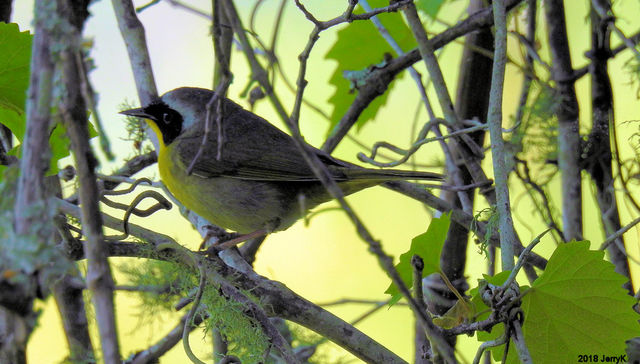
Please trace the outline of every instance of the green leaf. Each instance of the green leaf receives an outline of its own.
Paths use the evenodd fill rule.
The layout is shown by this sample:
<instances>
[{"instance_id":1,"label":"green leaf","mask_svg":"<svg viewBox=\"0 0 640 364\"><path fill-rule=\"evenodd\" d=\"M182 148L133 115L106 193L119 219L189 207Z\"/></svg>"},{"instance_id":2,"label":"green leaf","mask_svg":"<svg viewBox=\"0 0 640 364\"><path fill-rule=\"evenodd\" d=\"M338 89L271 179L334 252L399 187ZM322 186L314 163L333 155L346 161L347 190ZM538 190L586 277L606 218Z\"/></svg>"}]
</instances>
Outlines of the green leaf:
<instances>
[{"instance_id":1,"label":"green leaf","mask_svg":"<svg viewBox=\"0 0 640 364\"><path fill-rule=\"evenodd\" d=\"M19 141L21 142L24 136L25 131L26 119L26 115L24 112L16 110L12 108L8 108L0 107L0 124L2 124L9 128Z\"/></svg>"},{"instance_id":2,"label":"green leaf","mask_svg":"<svg viewBox=\"0 0 640 364\"><path fill-rule=\"evenodd\" d=\"M373 23L369 21L351 22L347 27L337 31L337 40L324 57L336 60L339 64L330 79L330 84L336 87L335 93L330 97L329 101L334 107L331 116L330 131L336 125L352 103L356 96L355 92L351 86L351 82L344 77L344 71L360 71L372 65L379 64L384 58L385 53L395 54L392 49L380 34ZM399 45L405 52L415 47L416 44L411 32L405 24L400 13L382 13L377 16L380 21ZM392 82L387 92L375 99L360 116L356 126L358 130L369 120L373 119L381 106L385 103L393 84ZM370 4L373 8L387 6L389 1L377 0L370 0ZM358 6L356 13L363 13L362 9Z\"/></svg>"},{"instance_id":3,"label":"green leaf","mask_svg":"<svg viewBox=\"0 0 640 364\"><path fill-rule=\"evenodd\" d=\"M58 160L70 155L70 141L67 136L66 131L62 123L57 123L51 133L49 139L51 151L51 157L49 169L46 175L51 175L56 174L59 170L57 164Z\"/></svg>"},{"instance_id":4,"label":"green leaf","mask_svg":"<svg viewBox=\"0 0 640 364\"><path fill-rule=\"evenodd\" d=\"M26 118L25 109L26 92L28 88L32 38L28 31L20 32L17 24L13 23L4 23L0 22L0 56L0 124L5 125L16 136L19 141L22 141L25 131ZM6 168L2 166L0 173L3 173ZM0 175L0 180L2 180L2 175ZM14 154L17 151L12 150Z\"/></svg>"},{"instance_id":5,"label":"green leaf","mask_svg":"<svg viewBox=\"0 0 640 364\"><path fill-rule=\"evenodd\" d=\"M464 323L468 323L475 313L474 307L469 300L465 298L466 299L460 300L458 299L456 302L444 315L433 318L433 323L438 326L446 329L450 329Z\"/></svg>"},{"instance_id":6,"label":"green leaf","mask_svg":"<svg viewBox=\"0 0 640 364\"><path fill-rule=\"evenodd\" d=\"M431 19L435 19L441 7L445 0L417 0L415 2L416 8L420 10L424 13L428 15Z\"/></svg>"},{"instance_id":7,"label":"green leaf","mask_svg":"<svg viewBox=\"0 0 640 364\"><path fill-rule=\"evenodd\" d=\"M544 272L533 284L529 293L523 297L522 304L525 320L523 326L524 336L534 363L553 363L578 362L578 355L591 354L602 356L615 356L624 354L626 340L640 335L639 316L632 308L636 301L621 287L628 279L615 272L613 264L604 260L604 252L589 250L589 241L582 241L559 245L551 257ZM507 362L518 363L515 347L511 344ZM501 357L504 346L492 350L495 359Z\"/></svg>"},{"instance_id":8,"label":"green leaf","mask_svg":"<svg viewBox=\"0 0 640 364\"><path fill-rule=\"evenodd\" d=\"M639 316L632 308L636 301L621 287L628 279L615 272L613 264L604 260L604 252L589 250L589 241L560 244L550 259L544 272L532 286L533 291L523 299L523 309L529 322L522 328L534 362L543 363L558 362L562 360L578 361L578 356L587 352L609 355L619 355L624 353L626 340L640 335Z\"/></svg>"},{"instance_id":9,"label":"green leaf","mask_svg":"<svg viewBox=\"0 0 640 364\"><path fill-rule=\"evenodd\" d=\"M426 232L413 238L409 250L401 255L399 263L395 266L401 278L406 285L412 287L413 269L411 263L411 258L415 255L420 256L424 262L424 268L422 274L422 278L430 274L440 272L440 257L442 248L445 241L450 223L450 218L451 212L442 214L439 218L433 218ZM400 291L396 285L392 283L385 292L393 297L389 305L395 304L401 297Z\"/></svg>"},{"instance_id":10,"label":"green leaf","mask_svg":"<svg viewBox=\"0 0 640 364\"><path fill-rule=\"evenodd\" d=\"M0 59L0 107L7 109L11 109L17 112L24 112L25 107L26 93L29 81L29 74L31 51L32 36L28 31L20 32L17 24L13 23L0 23L0 52L3 56Z\"/></svg>"},{"instance_id":11,"label":"green leaf","mask_svg":"<svg viewBox=\"0 0 640 364\"><path fill-rule=\"evenodd\" d=\"M29 83L29 78L32 38L28 31L20 32L17 24L0 23L0 54L4 55L0 59L0 123L8 127L20 142L24 138L26 124L26 114L25 110L26 96ZM58 160L69 155L69 142L62 124L57 124L53 129L50 136L51 156L50 166L47 176L58 172L57 164ZM91 138L98 135L93 125L89 123L89 133ZM18 149L14 148L12 155L20 155L19 145Z\"/></svg>"},{"instance_id":12,"label":"green leaf","mask_svg":"<svg viewBox=\"0 0 640 364\"><path fill-rule=\"evenodd\" d=\"M98 136L99 134L98 132L92 123L87 120L88 126L88 131L89 137L90 139ZM88 113L87 118L88 120L90 117Z\"/></svg>"},{"instance_id":13,"label":"green leaf","mask_svg":"<svg viewBox=\"0 0 640 364\"><path fill-rule=\"evenodd\" d=\"M58 173L59 169L57 165L57 161L70 155L70 141L66 134L66 130L61 123L56 123L50 133L49 142L50 144L51 156L49 168L45 175L49 176ZM21 158L22 148L22 144L13 147L14 148L7 154ZM90 131L92 128L90 125Z\"/></svg>"}]
</instances>

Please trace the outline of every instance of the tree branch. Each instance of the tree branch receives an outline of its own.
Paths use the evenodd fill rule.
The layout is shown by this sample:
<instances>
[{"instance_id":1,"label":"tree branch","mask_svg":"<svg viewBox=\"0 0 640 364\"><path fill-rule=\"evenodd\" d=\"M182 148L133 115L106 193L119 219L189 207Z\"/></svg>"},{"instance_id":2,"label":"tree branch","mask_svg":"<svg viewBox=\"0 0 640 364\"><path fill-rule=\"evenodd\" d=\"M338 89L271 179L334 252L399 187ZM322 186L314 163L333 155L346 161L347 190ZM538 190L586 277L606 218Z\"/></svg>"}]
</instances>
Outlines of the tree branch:
<instances>
[{"instance_id":1,"label":"tree branch","mask_svg":"<svg viewBox=\"0 0 640 364\"><path fill-rule=\"evenodd\" d=\"M89 143L88 121L86 115L86 104L79 87L81 83L80 71L83 67L78 63L77 48L81 43L80 33L82 22L78 28L67 27L65 32L58 32L59 42L67 46L61 50L60 74L64 89L59 106L75 158L79 185L79 197L82 208L82 218L83 232L89 241L85 248L85 253L88 258L87 284L92 294L101 341L103 360L109 364L121 363L117 332L113 296L114 284L108 259L108 253L103 239L101 215L98 204L99 193L95 171L97 161ZM61 22L72 19L82 8L72 7L68 0L59 0L58 17Z\"/></svg>"},{"instance_id":2,"label":"tree branch","mask_svg":"<svg viewBox=\"0 0 640 364\"><path fill-rule=\"evenodd\" d=\"M601 214L601 220L603 224L605 236L610 236L621 229L621 225L614 185L610 128L615 122L612 87L608 72L608 62L610 54L610 27L615 27L605 16L610 9L607 1L597 0L592 0L591 23L591 49L590 53L591 63L589 69L591 77L591 100L593 116L593 125L586 144L584 154L587 156L583 165L585 169L590 175L596 186L596 197ZM630 280L631 276L629 264L624 247L624 240L621 234L616 239L616 244L610 244L607 248L611 261L615 266L616 272L630 279L623 285L630 295L635 294Z\"/></svg>"},{"instance_id":3,"label":"tree branch","mask_svg":"<svg viewBox=\"0 0 640 364\"><path fill-rule=\"evenodd\" d=\"M33 251L38 251L40 243L48 241L52 234L51 221L46 221L51 218L49 202L45 190L45 173L48 169L51 154L49 146L49 127L51 120L50 112L52 93L53 63L51 57L51 30L46 26L47 14L46 0L35 3L35 26L36 32L32 46L31 67L39 72L31 72L26 109L26 131L22 146L22 158L20 162L20 172L14 206L14 225L16 237L24 238L21 244L28 244L32 246ZM2 281L2 288L10 297L12 302L2 301L4 307L0 307L0 361L10 363L26 363L26 349L27 341L34 327L36 315L32 307L37 289L37 282L32 272L24 272L33 277L18 285ZM15 311L14 306L21 311Z\"/></svg>"},{"instance_id":4,"label":"tree branch","mask_svg":"<svg viewBox=\"0 0 640 364\"><path fill-rule=\"evenodd\" d=\"M566 30L564 5L562 0L548 0L545 5L545 13L548 26L548 36L552 61L552 76L557 85L556 87L559 101L555 110L558 117L558 165L561 173L562 185L562 209L564 240L569 241L573 239L582 240L582 201L580 157L581 151L579 129L579 107L575 92L575 82Z\"/></svg>"},{"instance_id":5,"label":"tree branch","mask_svg":"<svg viewBox=\"0 0 640 364\"><path fill-rule=\"evenodd\" d=\"M507 35L506 12L504 0L496 0L492 3L496 28L495 35L495 46L488 115L488 121L492 152L492 158L496 189L496 203L499 216L499 228L502 270L511 270L514 265L514 247L516 243L516 236L511 212L508 182L509 169L505 159L510 155L506 152L504 140L502 136L502 104L506 61Z\"/></svg>"},{"instance_id":6,"label":"tree branch","mask_svg":"<svg viewBox=\"0 0 640 364\"><path fill-rule=\"evenodd\" d=\"M158 94L151 66L151 63L143 27L136 15L131 0L112 0L112 3L120 31L127 49L133 72L141 105L147 105L157 98Z\"/></svg>"},{"instance_id":7,"label":"tree branch","mask_svg":"<svg viewBox=\"0 0 640 364\"><path fill-rule=\"evenodd\" d=\"M249 291L261 298L261 304L266 313L272 317L280 317L297 323L314 331L341 346L365 362L388 363L406 363L402 359L351 325L293 292L279 282L269 280L252 272L246 273L228 266L215 255L205 261L207 272L215 272L221 275L237 288ZM153 231L134 224L129 224L129 234L153 243L148 244L121 242L109 242L108 247L110 256L137 257L166 260L176 262L178 254L173 251L182 250L187 254L193 254L178 244L170 237ZM57 206L63 213L77 217L80 213L79 208L63 200L57 200ZM122 232L122 221L105 214L101 214L105 226ZM73 259L84 259L82 251L78 251ZM215 281L216 277L207 277L208 280ZM162 251L157 250L158 246L163 246ZM173 249L165 249L170 245Z\"/></svg>"}]
</instances>

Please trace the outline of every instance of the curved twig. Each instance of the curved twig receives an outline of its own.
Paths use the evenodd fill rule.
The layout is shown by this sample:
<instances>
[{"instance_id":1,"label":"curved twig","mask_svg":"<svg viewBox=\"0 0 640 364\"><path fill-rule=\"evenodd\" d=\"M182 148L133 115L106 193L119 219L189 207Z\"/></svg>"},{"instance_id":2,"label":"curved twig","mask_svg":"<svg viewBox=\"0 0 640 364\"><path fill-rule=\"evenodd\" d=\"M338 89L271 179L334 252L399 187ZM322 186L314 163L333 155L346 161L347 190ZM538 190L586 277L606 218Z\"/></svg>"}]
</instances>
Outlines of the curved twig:
<instances>
[{"instance_id":1,"label":"curved twig","mask_svg":"<svg viewBox=\"0 0 640 364\"><path fill-rule=\"evenodd\" d=\"M183 346L186 354L193 363L200 364L207 364L202 361L198 359L191 349L189 343L189 334L191 331L190 327L192 324L195 314L198 309L203 293L205 289L206 281L206 273L204 267L200 261L198 263L199 274L200 273L198 289L193 303L185 319L185 322L183 327L182 338Z\"/></svg>"}]
</instances>

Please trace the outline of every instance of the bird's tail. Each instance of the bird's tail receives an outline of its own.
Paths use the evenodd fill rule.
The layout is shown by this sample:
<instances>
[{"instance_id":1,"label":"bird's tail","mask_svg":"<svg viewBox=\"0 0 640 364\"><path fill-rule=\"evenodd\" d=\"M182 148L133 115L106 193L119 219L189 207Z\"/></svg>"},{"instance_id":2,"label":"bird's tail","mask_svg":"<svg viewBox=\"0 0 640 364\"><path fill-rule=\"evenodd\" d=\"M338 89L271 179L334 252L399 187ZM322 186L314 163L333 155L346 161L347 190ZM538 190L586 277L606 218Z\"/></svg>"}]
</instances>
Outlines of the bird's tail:
<instances>
[{"instance_id":1,"label":"bird's tail","mask_svg":"<svg viewBox=\"0 0 640 364\"><path fill-rule=\"evenodd\" d=\"M445 179L445 176L437 173L430 172L389 169L374 169L363 168L359 169L349 169L347 173L347 178L355 180L410 180L414 179L419 180L428 180L441 181Z\"/></svg>"}]
</instances>

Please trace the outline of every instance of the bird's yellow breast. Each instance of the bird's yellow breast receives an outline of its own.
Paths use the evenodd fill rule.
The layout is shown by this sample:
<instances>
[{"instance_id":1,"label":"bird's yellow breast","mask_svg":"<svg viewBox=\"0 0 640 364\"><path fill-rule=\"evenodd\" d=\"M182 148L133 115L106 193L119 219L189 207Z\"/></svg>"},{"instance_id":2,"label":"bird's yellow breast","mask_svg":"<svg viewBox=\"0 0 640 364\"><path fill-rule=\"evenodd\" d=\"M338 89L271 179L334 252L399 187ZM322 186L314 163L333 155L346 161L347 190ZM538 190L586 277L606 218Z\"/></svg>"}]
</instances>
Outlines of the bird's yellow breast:
<instances>
[{"instance_id":1,"label":"bird's yellow breast","mask_svg":"<svg viewBox=\"0 0 640 364\"><path fill-rule=\"evenodd\" d=\"M157 137L159 145L158 156L158 167L161 179L166 186L174 195L177 199L181 201L181 198L176 195L174 191L177 184L178 183L171 172L171 159L170 152L164 142L162 134L156 123L149 120L145 120L149 126L153 131Z\"/></svg>"},{"instance_id":2,"label":"bird's yellow breast","mask_svg":"<svg viewBox=\"0 0 640 364\"><path fill-rule=\"evenodd\" d=\"M176 199L189 209L216 225L242 233L249 233L275 224L279 225L282 219L289 227L299 216L297 210L290 209L297 213L295 217L288 214L281 210L280 203L281 197L268 182L258 182L246 181L225 177L203 178L193 174L186 174L187 167L180 159L176 148L180 148L180 138L167 145L163 144L161 132L154 123L149 122L150 126L159 138L158 167L162 181Z\"/></svg>"},{"instance_id":3,"label":"bird's yellow breast","mask_svg":"<svg viewBox=\"0 0 640 364\"><path fill-rule=\"evenodd\" d=\"M158 168L160 175L162 181L169 190L174 196L174 197L188 208L194 210L202 210L197 208L198 205L197 200L194 196L198 196L200 192L197 187L191 186L190 177L183 173L184 168L175 165L175 161L172 155L173 145L165 146L161 132L154 122L147 122L158 138L159 147L158 154Z\"/></svg>"},{"instance_id":4,"label":"bird's yellow breast","mask_svg":"<svg viewBox=\"0 0 640 364\"><path fill-rule=\"evenodd\" d=\"M179 177L174 172L176 169L173 163L171 153L171 146L167 147L164 143L162 133L156 124L150 120L146 122L156 135L159 143L158 158L158 167L160 175L162 181L175 197L177 199L188 207L192 209L187 201L193 200L186 191L185 180L181 182Z\"/></svg>"}]
</instances>

